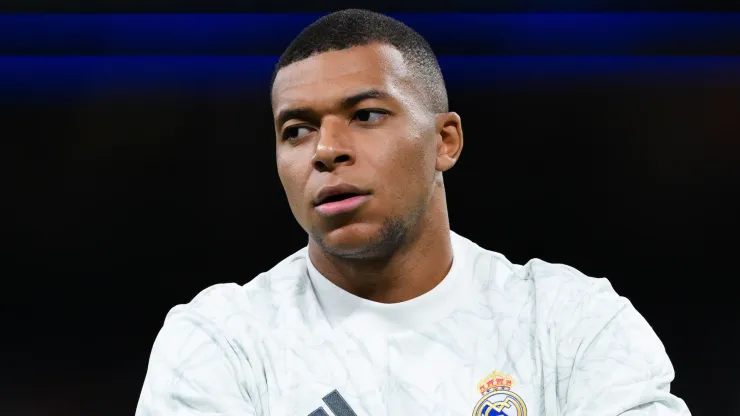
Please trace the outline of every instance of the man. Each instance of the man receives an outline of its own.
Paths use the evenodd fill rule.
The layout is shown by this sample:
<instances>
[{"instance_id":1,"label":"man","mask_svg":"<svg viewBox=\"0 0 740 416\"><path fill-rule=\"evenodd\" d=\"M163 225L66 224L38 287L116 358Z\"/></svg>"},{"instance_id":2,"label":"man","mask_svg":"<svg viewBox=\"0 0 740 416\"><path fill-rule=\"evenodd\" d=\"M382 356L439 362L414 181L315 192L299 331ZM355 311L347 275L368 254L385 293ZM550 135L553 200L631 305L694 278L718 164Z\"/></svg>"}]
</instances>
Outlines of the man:
<instances>
[{"instance_id":1,"label":"man","mask_svg":"<svg viewBox=\"0 0 740 416\"><path fill-rule=\"evenodd\" d=\"M245 285L223 284L206 289L188 304L171 309L155 342L136 416L162 415L365 416L421 414L428 415L690 415L685 403L668 391L675 372L658 337L628 301L616 294L606 280L587 277L570 267L534 260L519 266L449 230L443 174L455 164L464 145L460 116L449 111L443 78L431 48L415 31L388 17L367 11L347 10L327 15L304 30L280 57L272 87L278 173L295 218L308 235L308 245Z\"/></svg>"}]
</instances>

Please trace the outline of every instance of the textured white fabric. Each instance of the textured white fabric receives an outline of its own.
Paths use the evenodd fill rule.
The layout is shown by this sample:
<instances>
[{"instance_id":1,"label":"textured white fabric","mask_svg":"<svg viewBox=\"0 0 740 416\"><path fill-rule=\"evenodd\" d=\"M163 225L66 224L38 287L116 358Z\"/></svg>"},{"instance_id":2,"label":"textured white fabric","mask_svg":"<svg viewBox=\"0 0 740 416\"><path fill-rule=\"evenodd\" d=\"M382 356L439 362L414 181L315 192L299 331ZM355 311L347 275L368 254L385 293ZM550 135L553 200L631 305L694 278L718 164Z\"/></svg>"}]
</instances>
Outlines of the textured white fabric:
<instances>
[{"instance_id":1,"label":"textured white fabric","mask_svg":"<svg viewBox=\"0 0 740 416\"><path fill-rule=\"evenodd\" d=\"M172 308L154 344L135 416L186 415L335 416L468 415L661 416L690 414L684 402L668 391L675 372L657 335L626 298L618 296L606 279L588 277L572 268L535 259L522 266L514 263L452 232L454 259L449 275L431 291L413 300L396 304L380 304L351 295L332 284L312 267L305 247L245 285L221 284L204 290L189 303Z\"/></svg>"}]
</instances>

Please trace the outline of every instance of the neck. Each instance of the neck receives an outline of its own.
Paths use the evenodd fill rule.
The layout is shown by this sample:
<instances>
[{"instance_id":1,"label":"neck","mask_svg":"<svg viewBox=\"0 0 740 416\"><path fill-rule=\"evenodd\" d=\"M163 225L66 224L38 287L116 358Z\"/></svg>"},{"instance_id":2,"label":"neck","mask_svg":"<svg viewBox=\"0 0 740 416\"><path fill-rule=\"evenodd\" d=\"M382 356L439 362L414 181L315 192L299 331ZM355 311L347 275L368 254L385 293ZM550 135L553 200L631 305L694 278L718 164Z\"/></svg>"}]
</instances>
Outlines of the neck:
<instances>
[{"instance_id":1,"label":"neck","mask_svg":"<svg viewBox=\"0 0 740 416\"><path fill-rule=\"evenodd\" d=\"M344 258L327 253L312 241L309 241L309 253L312 263L320 273L337 286L357 296L377 302L386 303L396 303L406 301L422 295L435 287L444 279L451 267L453 255L446 206L442 204L434 204L417 226L410 232L403 244L387 257L368 259ZM442 208L434 209L435 205Z\"/></svg>"}]
</instances>

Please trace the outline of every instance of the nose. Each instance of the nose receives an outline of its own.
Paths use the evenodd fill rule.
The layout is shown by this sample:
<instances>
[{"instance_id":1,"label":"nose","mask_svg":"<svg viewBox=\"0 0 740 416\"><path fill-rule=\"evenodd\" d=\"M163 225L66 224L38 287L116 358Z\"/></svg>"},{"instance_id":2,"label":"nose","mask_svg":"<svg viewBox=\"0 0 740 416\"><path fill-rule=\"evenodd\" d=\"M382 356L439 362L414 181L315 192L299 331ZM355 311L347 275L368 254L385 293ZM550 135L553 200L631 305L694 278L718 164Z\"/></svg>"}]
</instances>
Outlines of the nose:
<instances>
[{"instance_id":1,"label":"nose","mask_svg":"<svg viewBox=\"0 0 740 416\"><path fill-rule=\"evenodd\" d=\"M352 165L355 161L355 155L346 132L345 132L341 122L335 123L324 122L319 131L319 138L314 156L313 155L312 161L314 168L319 171L332 171L342 165Z\"/></svg>"}]
</instances>

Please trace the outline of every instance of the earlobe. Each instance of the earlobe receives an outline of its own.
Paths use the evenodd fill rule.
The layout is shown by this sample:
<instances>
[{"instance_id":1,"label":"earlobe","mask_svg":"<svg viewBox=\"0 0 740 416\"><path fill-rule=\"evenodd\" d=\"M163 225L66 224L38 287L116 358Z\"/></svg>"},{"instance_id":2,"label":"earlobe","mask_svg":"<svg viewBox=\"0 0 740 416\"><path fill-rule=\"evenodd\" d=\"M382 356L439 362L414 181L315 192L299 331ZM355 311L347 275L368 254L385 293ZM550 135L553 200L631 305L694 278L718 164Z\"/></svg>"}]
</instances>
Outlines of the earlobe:
<instances>
[{"instance_id":1,"label":"earlobe","mask_svg":"<svg viewBox=\"0 0 740 416\"><path fill-rule=\"evenodd\" d=\"M456 113L452 112L438 114L436 119L437 135L437 159L436 166L437 170L443 172L448 170L453 167L462 152L463 144L463 135L460 116Z\"/></svg>"}]
</instances>

